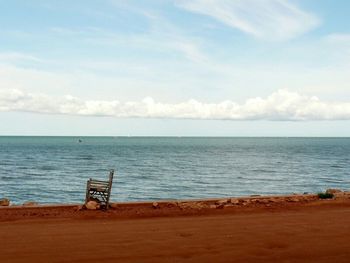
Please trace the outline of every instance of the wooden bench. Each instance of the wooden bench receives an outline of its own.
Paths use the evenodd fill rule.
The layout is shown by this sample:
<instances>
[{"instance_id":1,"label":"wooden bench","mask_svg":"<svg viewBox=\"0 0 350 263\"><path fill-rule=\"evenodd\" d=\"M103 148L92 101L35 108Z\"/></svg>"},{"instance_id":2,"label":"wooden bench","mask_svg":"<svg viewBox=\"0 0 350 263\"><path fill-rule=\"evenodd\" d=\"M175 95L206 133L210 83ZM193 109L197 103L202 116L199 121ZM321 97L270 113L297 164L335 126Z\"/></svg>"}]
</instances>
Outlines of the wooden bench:
<instances>
[{"instance_id":1,"label":"wooden bench","mask_svg":"<svg viewBox=\"0 0 350 263\"><path fill-rule=\"evenodd\" d=\"M86 194L85 204L91 200L96 201L100 203L101 207L108 209L113 179L114 174L114 170L110 170L109 176L109 180L107 181L96 180L91 178L87 181Z\"/></svg>"}]
</instances>

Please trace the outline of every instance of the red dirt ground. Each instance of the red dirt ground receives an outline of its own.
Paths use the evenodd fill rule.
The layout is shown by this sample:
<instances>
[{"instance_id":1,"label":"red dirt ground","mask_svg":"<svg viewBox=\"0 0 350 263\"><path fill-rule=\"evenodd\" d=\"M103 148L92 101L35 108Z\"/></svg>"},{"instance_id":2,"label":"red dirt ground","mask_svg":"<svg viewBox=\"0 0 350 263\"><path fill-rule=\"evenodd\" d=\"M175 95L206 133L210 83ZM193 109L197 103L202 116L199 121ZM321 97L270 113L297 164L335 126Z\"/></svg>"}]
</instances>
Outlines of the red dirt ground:
<instances>
[{"instance_id":1,"label":"red dirt ground","mask_svg":"<svg viewBox=\"0 0 350 263\"><path fill-rule=\"evenodd\" d=\"M0 262L154 262L320 262L350 262L350 200L349 195L333 200L319 200L311 195L306 198L302 197L297 201L283 197L275 198L275 202L255 201L264 197L250 198L247 204L232 205L229 201L227 206L213 206L218 200L177 203L171 202L160 202L155 209L151 203L134 203L114 204L112 209L105 211L90 211L77 209L76 205L66 206L18 207L0 208Z\"/></svg>"}]
</instances>

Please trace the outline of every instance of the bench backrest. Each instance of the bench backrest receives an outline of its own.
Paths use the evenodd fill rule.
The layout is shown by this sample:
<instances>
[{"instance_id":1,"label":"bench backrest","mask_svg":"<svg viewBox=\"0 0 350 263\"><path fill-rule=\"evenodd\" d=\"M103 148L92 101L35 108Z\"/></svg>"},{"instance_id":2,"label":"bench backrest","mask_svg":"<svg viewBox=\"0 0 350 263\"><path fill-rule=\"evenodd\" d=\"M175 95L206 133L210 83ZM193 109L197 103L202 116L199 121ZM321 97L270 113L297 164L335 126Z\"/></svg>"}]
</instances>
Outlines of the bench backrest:
<instances>
[{"instance_id":1,"label":"bench backrest","mask_svg":"<svg viewBox=\"0 0 350 263\"><path fill-rule=\"evenodd\" d=\"M109 180L107 181L99 180L90 178L88 182L88 184L92 187L98 187L111 188L113 180L114 172L114 170L110 170L109 176Z\"/></svg>"}]
</instances>

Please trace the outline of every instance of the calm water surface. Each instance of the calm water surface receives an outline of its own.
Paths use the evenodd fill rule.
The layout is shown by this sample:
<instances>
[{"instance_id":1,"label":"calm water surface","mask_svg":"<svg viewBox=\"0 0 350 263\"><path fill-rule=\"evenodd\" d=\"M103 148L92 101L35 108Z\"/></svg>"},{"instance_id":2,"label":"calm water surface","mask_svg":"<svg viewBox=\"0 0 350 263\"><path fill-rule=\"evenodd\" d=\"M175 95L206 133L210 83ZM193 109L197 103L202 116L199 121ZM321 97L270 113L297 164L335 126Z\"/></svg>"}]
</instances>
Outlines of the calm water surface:
<instances>
[{"instance_id":1,"label":"calm water surface","mask_svg":"<svg viewBox=\"0 0 350 263\"><path fill-rule=\"evenodd\" d=\"M187 138L165 137L0 137L0 198L6 197L15 203L21 203L27 201L36 201L42 203L80 202L84 201L86 180L91 177L98 179L107 179L109 169L114 168L116 172L112 194L112 201L121 201L196 198L251 195L252 194L287 194L297 192L315 192L331 188L350 189L350 138Z\"/></svg>"}]
</instances>

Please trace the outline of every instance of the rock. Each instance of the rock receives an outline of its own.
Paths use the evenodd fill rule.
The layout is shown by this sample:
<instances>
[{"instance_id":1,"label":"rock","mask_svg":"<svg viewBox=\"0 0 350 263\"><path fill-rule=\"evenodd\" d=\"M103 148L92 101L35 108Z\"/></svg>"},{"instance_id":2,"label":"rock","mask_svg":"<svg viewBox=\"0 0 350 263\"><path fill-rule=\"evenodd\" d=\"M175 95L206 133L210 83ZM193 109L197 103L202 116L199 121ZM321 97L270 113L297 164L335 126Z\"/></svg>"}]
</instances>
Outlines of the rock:
<instances>
[{"instance_id":1,"label":"rock","mask_svg":"<svg viewBox=\"0 0 350 263\"><path fill-rule=\"evenodd\" d=\"M327 189L326 192L326 194L335 194L342 193L342 190L338 189Z\"/></svg>"},{"instance_id":2,"label":"rock","mask_svg":"<svg viewBox=\"0 0 350 263\"><path fill-rule=\"evenodd\" d=\"M201 202L181 202L183 203L178 203L178 207L183 210L184 209L195 209L199 210L207 207L207 205L205 203Z\"/></svg>"},{"instance_id":3,"label":"rock","mask_svg":"<svg viewBox=\"0 0 350 263\"><path fill-rule=\"evenodd\" d=\"M191 208L195 209L199 209L199 210L207 207L207 205L205 203L201 202L196 202L191 204Z\"/></svg>"},{"instance_id":4,"label":"rock","mask_svg":"<svg viewBox=\"0 0 350 263\"><path fill-rule=\"evenodd\" d=\"M157 202L153 202L152 205L153 208L156 209L160 208L159 204Z\"/></svg>"},{"instance_id":5,"label":"rock","mask_svg":"<svg viewBox=\"0 0 350 263\"><path fill-rule=\"evenodd\" d=\"M175 202L168 202L170 203L166 203L166 207L171 208L176 207L179 205Z\"/></svg>"},{"instance_id":6,"label":"rock","mask_svg":"<svg viewBox=\"0 0 350 263\"><path fill-rule=\"evenodd\" d=\"M307 202L319 199L318 195L314 194L310 195L312 194L307 194L309 195L305 196L304 197L302 200Z\"/></svg>"},{"instance_id":7,"label":"rock","mask_svg":"<svg viewBox=\"0 0 350 263\"><path fill-rule=\"evenodd\" d=\"M95 210L100 209L100 204L98 202L94 201L90 201L86 203L85 206L88 210Z\"/></svg>"},{"instance_id":8,"label":"rock","mask_svg":"<svg viewBox=\"0 0 350 263\"><path fill-rule=\"evenodd\" d=\"M300 200L298 198L294 197L287 197L286 200L288 202L297 202Z\"/></svg>"},{"instance_id":9,"label":"rock","mask_svg":"<svg viewBox=\"0 0 350 263\"><path fill-rule=\"evenodd\" d=\"M216 209L223 209L225 206L225 204L221 203L223 204L218 204L216 205Z\"/></svg>"},{"instance_id":10,"label":"rock","mask_svg":"<svg viewBox=\"0 0 350 263\"><path fill-rule=\"evenodd\" d=\"M234 205L238 205L240 202L238 199L232 198L230 199L230 203Z\"/></svg>"},{"instance_id":11,"label":"rock","mask_svg":"<svg viewBox=\"0 0 350 263\"><path fill-rule=\"evenodd\" d=\"M266 199L256 199L256 203L261 204L267 204L269 201Z\"/></svg>"},{"instance_id":12,"label":"rock","mask_svg":"<svg viewBox=\"0 0 350 263\"><path fill-rule=\"evenodd\" d=\"M188 209L191 207L185 202L178 202L177 205L181 210Z\"/></svg>"},{"instance_id":13,"label":"rock","mask_svg":"<svg viewBox=\"0 0 350 263\"><path fill-rule=\"evenodd\" d=\"M216 209L216 205L215 204L211 204L210 206L209 204L209 208L214 209Z\"/></svg>"},{"instance_id":14,"label":"rock","mask_svg":"<svg viewBox=\"0 0 350 263\"><path fill-rule=\"evenodd\" d=\"M98 203L102 202L98 199L99 198L91 197L90 196L89 201L94 201Z\"/></svg>"},{"instance_id":15,"label":"rock","mask_svg":"<svg viewBox=\"0 0 350 263\"><path fill-rule=\"evenodd\" d=\"M228 203L230 201L227 199L224 199L216 201L216 203L214 204L219 205L224 205Z\"/></svg>"},{"instance_id":16,"label":"rock","mask_svg":"<svg viewBox=\"0 0 350 263\"><path fill-rule=\"evenodd\" d=\"M22 207L23 206L36 206L39 204L37 202L30 201L23 203Z\"/></svg>"},{"instance_id":17,"label":"rock","mask_svg":"<svg viewBox=\"0 0 350 263\"><path fill-rule=\"evenodd\" d=\"M4 199L0 199L0 206L9 206L10 204L10 200L6 198L2 198Z\"/></svg>"},{"instance_id":18,"label":"rock","mask_svg":"<svg viewBox=\"0 0 350 263\"><path fill-rule=\"evenodd\" d=\"M250 204L251 203L251 199L245 199L241 200L243 204Z\"/></svg>"},{"instance_id":19,"label":"rock","mask_svg":"<svg viewBox=\"0 0 350 263\"><path fill-rule=\"evenodd\" d=\"M283 201L288 202L293 202L291 201L292 199L288 197L287 197L283 199L285 200Z\"/></svg>"}]
</instances>

